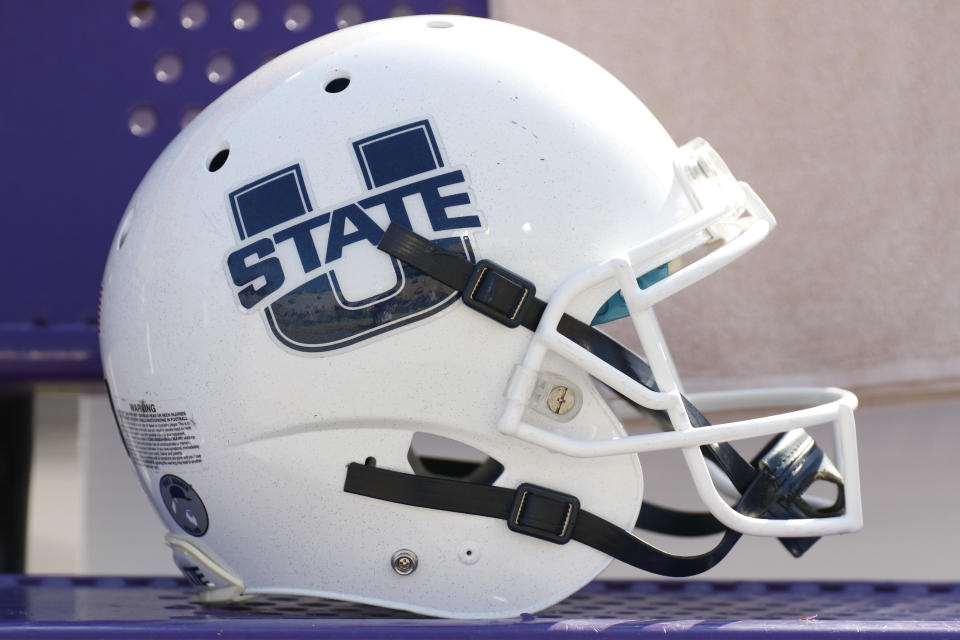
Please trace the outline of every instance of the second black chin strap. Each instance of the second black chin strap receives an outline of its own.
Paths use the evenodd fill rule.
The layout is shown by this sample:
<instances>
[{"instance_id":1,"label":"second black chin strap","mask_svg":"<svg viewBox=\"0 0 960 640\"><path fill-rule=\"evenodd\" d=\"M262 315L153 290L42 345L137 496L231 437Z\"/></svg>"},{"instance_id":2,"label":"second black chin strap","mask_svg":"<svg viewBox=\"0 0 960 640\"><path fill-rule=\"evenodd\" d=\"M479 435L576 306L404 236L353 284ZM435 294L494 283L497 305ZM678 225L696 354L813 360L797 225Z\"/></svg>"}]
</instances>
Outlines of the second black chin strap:
<instances>
[{"instance_id":1,"label":"second black chin strap","mask_svg":"<svg viewBox=\"0 0 960 640\"><path fill-rule=\"evenodd\" d=\"M644 570L661 575L677 577L693 575L711 568L728 553L741 534L724 528L711 514L678 512L645 503L636 526L673 535L702 535L724 532L720 542L707 553L690 557L674 556L648 545L632 534L579 507L577 498L534 485L522 485L518 490L396 472L358 464L349 465L344 491L401 504L505 519L511 530L561 544L573 539ZM751 465L726 442L702 446L702 452L719 466L742 495L736 509L749 516L777 518L824 516L842 512L842 479L805 431L775 438ZM536 297L534 284L488 260L475 263L449 252L405 228L392 223L379 244L380 249L458 291L464 303L505 326L536 330L547 304ZM564 313L557 327L561 334L648 388L657 390L655 379L646 362L605 334ZM817 511L808 506L801 495L815 480L825 480L841 487L835 505ZM801 555L817 538L785 538L780 540L795 557ZM684 398L687 413L694 427L709 425L707 419ZM663 412L650 412L660 419L669 422Z\"/></svg>"},{"instance_id":2,"label":"second black chin strap","mask_svg":"<svg viewBox=\"0 0 960 640\"><path fill-rule=\"evenodd\" d=\"M695 556L674 556L649 545L622 528L581 508L576 497L531 484L523 484L515 490L494 486L409 474L352 462L348 467L344 488L346 492L406 505L503 519L512 531L559 544L574 540L592 547L628 564L659 575L673 577L686 577L706 571L723 559L740 537L739 533L727 529L718 545L706 553Z\"/></svg>"}]
</instances>

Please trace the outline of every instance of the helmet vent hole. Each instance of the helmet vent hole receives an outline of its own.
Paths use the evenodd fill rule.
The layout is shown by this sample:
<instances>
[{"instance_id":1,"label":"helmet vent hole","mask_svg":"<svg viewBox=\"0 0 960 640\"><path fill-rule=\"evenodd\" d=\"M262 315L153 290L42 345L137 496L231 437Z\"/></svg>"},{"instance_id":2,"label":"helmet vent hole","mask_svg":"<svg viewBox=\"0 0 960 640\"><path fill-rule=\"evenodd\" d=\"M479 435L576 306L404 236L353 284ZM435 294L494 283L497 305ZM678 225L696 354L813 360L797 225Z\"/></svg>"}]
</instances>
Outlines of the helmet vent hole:
<instances>
[{"instance_id":1,"label":"helmet vent hole","mask_svg":"<svg viewBox=\"0 0 960 640\"><path fill-rule=\"evenodd\" d=\"M435 20L427 23L428 28L437 28L439 29L450 28L454 26L452 23L444 20Z\"/></svg>"},{"instance_id":2,"label":"helmet vent hole","mask_svg":"<svg viewBox=\"0 0 960 640\"><path fill-rule=\"evenodd\" d=\"M328 93L339 93L345 90L350 84L349 76L343 75L334 78L325 84L325 91Z\"/></svg>"},{"instance_id":3,"label":"helmet vent hole","mask_svg":"<svg viewBox=\"0 0 960 640\"><path fill-rule=\"evenodd\" d=\"M229 156L229 148L224 148L217 152L208 163L208 171L215 172L224 166Z\"/></svg>"},{"instance_id":4,"label":"helmet vent hole","mask_svg":"<svg viewBox=\"0 0 960 640\"><path fill-rule=\"evenodd\" d=\"M408 462L416 475L457 480L462 481L490 485L503 473L504 467L500 462L484 453L462 442L423 432L416 432L413 437L407 456Z\"/></svg>"}]
</instances>

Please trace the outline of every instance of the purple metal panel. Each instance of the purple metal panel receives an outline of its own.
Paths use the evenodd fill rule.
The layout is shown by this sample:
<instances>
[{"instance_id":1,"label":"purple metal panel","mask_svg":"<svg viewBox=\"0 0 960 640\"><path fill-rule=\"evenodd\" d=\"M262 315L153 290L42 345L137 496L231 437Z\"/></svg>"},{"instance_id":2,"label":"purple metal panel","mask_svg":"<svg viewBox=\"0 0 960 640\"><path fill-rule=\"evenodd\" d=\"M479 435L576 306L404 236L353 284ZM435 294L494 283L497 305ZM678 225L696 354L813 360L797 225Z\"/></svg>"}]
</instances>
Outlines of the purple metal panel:
<instances>
[{"instance_id":1,"label":"purple metal panel","mask_svg":"<svg viewBox=\"0 0 960 640\"><path fill-rule=\"evenodd\" d=\"M136 185L165 145L177 134L188 111L202 108L229 86L258 67L266 59L336 28L338 16L349 21L382 19L394 13L462 13L486 16L486 0L360 0L333 2L324 0L256 1L260 20L252 30L235 29L232 15L240 0L69 0L0 0L0 159L0 191L5 203L0 218L0 271L4 278L4 294L0 309L0 379L95 378L100 376L96 331L99 286L107 250L116 225ZM228 56L235 68L228 81L217 85L208 79L207 66L216 55ZM175 82L160 82L155 75L155 64L167 53L180 61L181 71ZM156 126L145 136L131 134L130 117L140 107L156 116ZM313 18L302 30L290 31L284 24L291 6L308 7ZM204 7L207 15L201 28L185 29L180 12L188 5ZM131 11L143 16L144 28L131 27Z\"/></svg>"},{"instance_id":2,"label":"purple metal panel","mask_svg":"<svg viewBox=\"0 0 960 640\"><path fill-rule=\"evenodd\" d=\"M960 585L949 584L639 582L596 582L541 614L494 621L455 621L426 618L368 606L289 596L262 596L233 607L214 607L193 602L184 581L171 578L47 578L0 575L0 638L29 636L39 638L326 638L347 636L361 638L523 638L597 636L709 638L722 637L805 637L824 635L836 638L915 638L921 635L960 636Z\"/></svg>"}]
</instances>

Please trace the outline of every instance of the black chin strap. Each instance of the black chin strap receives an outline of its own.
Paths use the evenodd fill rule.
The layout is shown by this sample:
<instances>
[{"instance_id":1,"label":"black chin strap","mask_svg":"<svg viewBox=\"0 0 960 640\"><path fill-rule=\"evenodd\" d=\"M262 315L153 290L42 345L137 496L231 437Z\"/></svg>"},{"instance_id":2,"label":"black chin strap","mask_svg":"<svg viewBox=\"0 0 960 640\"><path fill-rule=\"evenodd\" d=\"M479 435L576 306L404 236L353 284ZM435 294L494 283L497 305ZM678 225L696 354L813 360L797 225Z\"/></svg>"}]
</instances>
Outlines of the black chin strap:
<instances>
[{"instance_id":1,"label":"black chin strap","mask_svg":"<svg viewBox=\"0 0 960 640\"><path fill-rule=\"evenodd\" d=\"M715 565L726 556L741 534L727 529L718 545L704 554L686 557L674 556L649 545L620 527L581 508L577 497L530 484L523 484L515 490L494 486L408 474L352 462L348 467L344 488L346 492L406 505L502 519L512 531L558 544L574 540L592 547L631 565L659 575L674 577L684 577L702 573Z\"/></svg>"},{"instance_id":2,"label":"black chin strap","mask_svg":"<svg viewBox=\"0 0 960 640\"><path fill-rule=\"evenodd\" d=\"M690 557L673 556L653 547L619 527L581 508L576 497L526 483L515 490L473 483L407 474L354 463L349 466L344 491L407 505L504 519L513 531L561 544L573 539L641 569L664 576L683 577L703 572L718 563L738 540L741 534L727 529L708 513L684 513L644 503L636 526L673 535L704 535L724 532L720 542L707 553ZM800 429L775 437L752 462L745 461L728 442L702 446L703 454L718 465L742 495L736 510L752 517L777 519L832 516L843 512L842 478L810 436ZM446 250L405 228L391 223L378 248L461 293L463 303L506 326L536 330L547 304L535 296L534 284L486 259L475 264ZM605 334L564 313L557 327L561 334L651 390L658 390L648 363ZM838 486L838 499L825 509L813 509L802 496L819 479ZM796 557L805 552L817 538L780 538L783 545ZM685 407L693 427L710 424L700 411L684 398ZM650 411L626 400L669 425L665 412Z\"/></svg>"}]
</instances>

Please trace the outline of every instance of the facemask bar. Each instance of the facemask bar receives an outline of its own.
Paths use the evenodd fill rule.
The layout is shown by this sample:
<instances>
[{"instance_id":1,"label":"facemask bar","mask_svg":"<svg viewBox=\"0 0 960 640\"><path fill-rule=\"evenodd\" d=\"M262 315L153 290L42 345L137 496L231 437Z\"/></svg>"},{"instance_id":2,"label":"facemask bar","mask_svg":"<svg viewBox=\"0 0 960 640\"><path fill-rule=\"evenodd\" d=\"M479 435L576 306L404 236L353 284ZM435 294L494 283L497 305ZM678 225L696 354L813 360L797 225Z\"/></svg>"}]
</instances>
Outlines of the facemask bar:
<instances>
[{"instance_id":1,"label":"facemask bar","mask_svg":"<svg viewBox=\"0 0 960 640\"><path fill-rule=\"evenodd\" d=\"M507 405L498 423L499 431L575 458L640 453L679 448L689 466L698 494L715 517L727 527L749 534L778 537L811 537L856 531L863 526L853 411L857 405L856 397L846 390L797 388L700 394L691 399L701 410L805 406L809 408L753 419L694 428L686 411L679 379L652 308L656 303L725 266L758 244L775 224L775 220L761 200L747 184L735 181L715 152L699 138L677 151L676 172L697 212L680 223L631 250L625 257L615 258L570 276L552 295L521 364L516 367L507 386ZM730 507L717 490L699 446L756 437L832 423L840 471L844 478L846 513L832 517L776 520L747 517ZM547 353L551 350L581 366L586 372L646 408L666 411L675 430L608 440L582 440L564 436L528 423L522 420ZM612 279L618 283L659 390L649 389L559 333L558 323L575 298L595 286ZM704 245L716 246L709 254L643 290L636 277Z\"/></svg>"}]
</instances>

